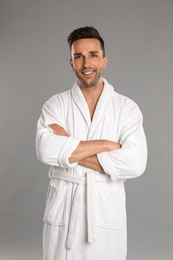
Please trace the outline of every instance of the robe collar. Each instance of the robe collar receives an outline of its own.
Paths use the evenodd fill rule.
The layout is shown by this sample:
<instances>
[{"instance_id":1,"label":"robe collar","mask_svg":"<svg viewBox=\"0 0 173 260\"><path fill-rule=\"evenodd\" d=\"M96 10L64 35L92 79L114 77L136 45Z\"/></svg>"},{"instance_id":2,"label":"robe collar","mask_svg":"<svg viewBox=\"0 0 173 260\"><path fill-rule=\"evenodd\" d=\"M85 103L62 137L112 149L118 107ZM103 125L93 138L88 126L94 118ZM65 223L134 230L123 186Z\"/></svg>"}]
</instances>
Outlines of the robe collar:
<instances>
[{"instance_id":1,"label":"robe collar","mask_svg":"<svg viewBox=\"0 0 173 260\"><path fill-rule=\"evenodd\" d=\"M102 78L104 85L103 89L100 96L96 106L92 120L91 122L91 119L88 105L82 92L78 84L77 79L72 88L72 97L74 101L81 113L89 129L88 135L87 139L90 140L94 135L99 126L104 119L107 110L111 103L112 97L113 99L114 88L108 83L106 79Z\"/></svg>"}]
</instances>

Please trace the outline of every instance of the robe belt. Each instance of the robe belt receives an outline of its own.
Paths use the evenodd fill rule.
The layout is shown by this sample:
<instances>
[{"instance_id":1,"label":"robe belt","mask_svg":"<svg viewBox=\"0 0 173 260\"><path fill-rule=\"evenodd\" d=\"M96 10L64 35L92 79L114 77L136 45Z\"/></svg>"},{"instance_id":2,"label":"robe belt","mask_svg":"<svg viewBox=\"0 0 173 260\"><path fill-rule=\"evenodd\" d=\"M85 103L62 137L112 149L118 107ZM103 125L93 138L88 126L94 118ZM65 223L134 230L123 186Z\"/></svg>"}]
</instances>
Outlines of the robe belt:
<instances>
[{"instance_id":1,"label":"robe belt","mask_svg":"<svg viewBox=\"0 0 173 260\"><path fill-rule=\"evenodd\" d=\"M88 242L94 242L96 238L96 219L95 215L96 205L95 182L104 182L109 181L108 176L104 174L95 174L95 173L91 171L87 171L84 176L80 176L69 173L64 173L57 171L53 171L50 178L54 178L74 183L78 184L76 192L74 196L74 197L71 214L67 236L66 243L66 247L69 251L72 247L73 243L75 234L77 227L78 219L80 210L82 194L82 185L87 185L87 215L88 237Z\"/></svg>"}]
</instances>

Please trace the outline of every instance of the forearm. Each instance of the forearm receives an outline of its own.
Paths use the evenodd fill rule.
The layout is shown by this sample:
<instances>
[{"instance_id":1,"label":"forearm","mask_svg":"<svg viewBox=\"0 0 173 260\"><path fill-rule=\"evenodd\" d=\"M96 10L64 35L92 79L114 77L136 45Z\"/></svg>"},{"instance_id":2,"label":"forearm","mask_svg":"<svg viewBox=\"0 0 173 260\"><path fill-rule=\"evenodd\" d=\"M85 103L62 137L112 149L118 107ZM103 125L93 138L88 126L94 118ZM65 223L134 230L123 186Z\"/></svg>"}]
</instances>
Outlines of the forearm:
<instances>
[{"instance_id":1,"label":"forearm","mask_svg":"<svg viewBox=\"0 0 173 260\"><path fill-rule=\"evenodd\" d=\"M104 170L110 177L113 181L120 179L128 179L135 178L141 175L144 171L146 167L147 157L147 147L145 143L141 144L137 143L130 143L128 144L124 144L121 149L107 153L102 152L104 153L97 154L98 159Z\"/></svg>"},{"instance_id":2,"label":"forearm","mask_svg":"<svg viewBox=\"0 0 173 260\"><path fill-rule=\"evenodd\" d=\"M107 140L93 140L89 141L80 141L76 149L72 152L70 157L68 157L68 162L71 164L77 162L83 163L84 166L88 167L92 166L90 168L97 167L93 169L99 170L103 170L96 156L93 155L95 155L103 152L112 151L122 148L120 144L116 142ZM57 124L50 124L49 127L51 128L54 135L66 136L69 137L69 135L62 126L61 126Z\"/></svg>"},{"instance_id":3,"label":"forearm","mask_svg":"<svg viewBox=\"0 0 173 260\"><path fill-rule=\"evenodd\" d=\"M69 163L73 163L79 161L80 161L89 157L97 154L103 152L115 150L120 148L120 144L112 141L104 140L92 140L90 141L81 141L77 147L73 152L69 158Z\"/></svg>"},{"instance_id":4,"label":"forearm","mask_svg":"<svg viewBox=\"0 0 173 260\"><path fill-rule=\"evenodd\" d=\"M78 165L79 164L86 167L99 171L104 173L104 171L98 160L98 159L96 155L92 155L94 156L91 156L80 161L79 161Z\"/></svg>"},{"instance_id":5,"label":"forearm","mask_svg":"<svg viewBox=\"0 0 173 260\"><path fill-rule=\"evenodd\" d=\"M69 159L69 162L72 163L78 161L80 161L96 154L99 153L106 151L108 149L106 140L92 140L90 141L81 141L78 146L75 150L71 155Z\"/></svg>"}]
</instances>

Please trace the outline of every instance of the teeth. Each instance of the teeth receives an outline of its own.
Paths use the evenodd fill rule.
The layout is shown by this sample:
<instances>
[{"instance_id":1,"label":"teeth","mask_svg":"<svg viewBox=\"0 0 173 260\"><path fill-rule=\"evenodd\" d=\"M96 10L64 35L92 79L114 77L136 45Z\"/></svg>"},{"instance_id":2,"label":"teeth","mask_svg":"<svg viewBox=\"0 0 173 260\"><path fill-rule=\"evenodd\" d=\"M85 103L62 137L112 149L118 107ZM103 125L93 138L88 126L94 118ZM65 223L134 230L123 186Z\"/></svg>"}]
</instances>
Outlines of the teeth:
<instances>
[{"instance_id":1,"label":"teeth","mask_svg":"<svg viewBox=\"0 0 173 260\"><path fill-rule=\"evenodd\" d=\"M89 72L83 72L83 73L88 75L93 73L93 71Z\"/></svg>"}]
</instances>

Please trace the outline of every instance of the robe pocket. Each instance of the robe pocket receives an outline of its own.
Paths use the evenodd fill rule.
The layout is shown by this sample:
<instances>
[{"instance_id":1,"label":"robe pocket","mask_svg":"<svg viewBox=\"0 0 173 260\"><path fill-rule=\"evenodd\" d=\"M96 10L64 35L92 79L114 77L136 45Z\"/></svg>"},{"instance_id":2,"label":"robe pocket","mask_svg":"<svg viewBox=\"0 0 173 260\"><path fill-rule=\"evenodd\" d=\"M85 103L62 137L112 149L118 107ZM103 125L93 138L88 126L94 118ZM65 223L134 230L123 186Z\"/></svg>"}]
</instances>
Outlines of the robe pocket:
<instances>
[{"instance_id":1,"label":"robe pocket","mask_svg":"<svg viewBox=\"0 0 173 260\"><path fill-rule=\"evenodd\" d=\"M120 229L122 228L123 220L123 207L124 203L123 199L124 195L124 190L121 182L102 182L98 183L97 182L96 193L96 226L104 228L113 229Z\"/></svg>"},{"instance_id":2,"label":"robe pocket","mask_svg":"<svg viewBox=\"0 0 173 260\"><path fill-rule=\"evenodd\" d=\"M51 181L48 188L45 211L43 221L48 224L51 225L55 225L62 226L65 224L67 205L67 198L68 190L67 192L68 186L68 185L66 181L55 179L51 179Z\"/></svg>"}]
</instances>

